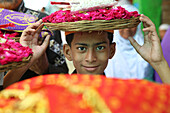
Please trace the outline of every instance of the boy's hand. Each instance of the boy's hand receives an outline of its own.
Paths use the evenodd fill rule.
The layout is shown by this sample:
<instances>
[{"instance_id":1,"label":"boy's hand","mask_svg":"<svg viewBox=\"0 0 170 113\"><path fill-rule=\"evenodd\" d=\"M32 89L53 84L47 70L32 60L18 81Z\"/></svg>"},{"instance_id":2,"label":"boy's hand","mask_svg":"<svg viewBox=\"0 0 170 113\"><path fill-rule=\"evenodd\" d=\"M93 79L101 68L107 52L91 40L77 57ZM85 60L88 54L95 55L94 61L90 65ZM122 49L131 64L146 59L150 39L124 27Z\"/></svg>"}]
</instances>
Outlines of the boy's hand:
<instances>
[{"instance_id":1,"label":"boy's hand","mask_svg":"<svg viewBox=\"0 0 170 113\"><path fill-rule=\"evenodd\" d=\"M155 65L159 65L161 62L165 60L163 56L162 50L159 38L157 34L155 26L153 22L146 16L142 14L141 15L140 19L143 23L144 27L143 32L144 30L144 44L141 46L131 37L128 38L132 45L141 56L153 66Z\"/></svg>"},{"instance_id":2,"label":"boy's hand","mask_svg":"<svg viewBox=\"0 0 170 113\"><path fill-rule=\"evenodd\" d=\"M46 48L47 48L49 43L50 36L49 34L41 45L40 46L38 39L39 36L42 28L43 27L42 20L39 21L27 27L23 32L20 39L20 43L24 46L29 46L31 49L32 47L33 55L30 62L24 66L8 71L9 72L5 75L3 85L4 88L8 86L13 83L17 82L29 68L35 72L38 73L42 73L42 70L46 70L44 69L47 68L48 64L47 62L47 67L44 62L47 60L42 59L45 54ZM40 60L44 63L43 64L41 63L40 62L38 66L36 61ZM39 66L40 64L42 65L41 66ZM35 67L36 65L36 69Z\"/></svg>"},{"instance_id":3,"label":"boy's hand","mask_svg":"<svg viewBox=\"0 0 170 113\"><path fill-rule=\"evenodd\" d=\"M33 53L33 55L31 59L31 63L33 63L38 59L45 53L46 49L47 48L49 43L50 35L47 35L47 36L44 41L40 46L39 43L38 39L42 29L44 25L42 24L42 20L39 20L39 21L27 27L23 32L20 39L20 43L24 46L28 46L32 49Z\"/></svg>"}]
</instances>

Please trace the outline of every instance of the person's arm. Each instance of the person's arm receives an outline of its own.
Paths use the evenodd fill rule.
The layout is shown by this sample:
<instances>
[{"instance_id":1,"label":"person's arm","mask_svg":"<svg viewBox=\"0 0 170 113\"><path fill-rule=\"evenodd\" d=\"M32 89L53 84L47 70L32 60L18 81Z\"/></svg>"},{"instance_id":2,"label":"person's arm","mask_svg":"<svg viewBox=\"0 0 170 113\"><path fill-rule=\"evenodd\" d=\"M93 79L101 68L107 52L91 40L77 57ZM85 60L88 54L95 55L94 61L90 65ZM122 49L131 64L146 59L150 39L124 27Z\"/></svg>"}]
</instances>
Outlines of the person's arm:
<instances>
[{"instance_id":1,"label":"person's arm","mask_svg":"<svg viewBox=\"0 0 170 113\"><path fill-rule=\"evenodd\" d=\"M151 66L153 66L153 67L160 77L163 83L167 83L170 84L170 68L166 60L164 59L163 61L157 64Z\"/></svg>"},{"instance_id":2,"label":"person's arm","mask_svg":"<svg viewBox=\"0 0 170 113\"><path fill-rule=\"evenodd\" d=\"M7 73L4 77L3 84L3 88L5 88L10 85L18 81L22 76L28 69L31 65L31 63L30 63L26 64L26 65L19 68L13 69L7 72Z\"/></svg>"},{"instance_id":3,"label":"person's arm","mask_svg":"<svg viewBox=\"0 0 170 113\"><path fill-rule=\"evenodd\" d=\"M39 60L40 60L41 58L42 62L47 61L46 57L41 57L44 55L49 43L50 35L47 36L44 41L40 46L38 43L38 38L43 26L45 25L42 24L42 20L39 21L27 27L23 32L20 39L20 43L24 46L28 46L32 49L33 53L33 55L30 61L27 65L20 67L22 68L13 69L9 71L8 72L5 76L4 78L3 87L5 88L10 85L18 81L27 70ZM45 68L47 68L46 66Z\"/></svg>"},{"instance_id":4,"label":"person's arm","mask_svg":"<svg viewBox=\"0 0 170 113\"><path fill-rule=\"evenodd\" d=\"M48 59L46 54L47 53L44 54L32 65L29 69L37 74L41 75L47 73L48 73L49 69L48 71L49 65Z\"/></svg>"},{"instance_id":5,"label":"person's arm","mask_svg":"<svg viewBox=\"0 0 170 113\"><path fill-rule=\"evenodd\" d=\"M144 27L143 32L144 30L144 44L142 46L140 45L131 37L128 38L132 45L136 50L145 60L151 64L151 65L156 71L159 75L163 82L164 83L170 83L170 69L167 62L166 61L163 55L160 41L159 37L158 37L154 23L146 16L142 14L141 15L140 19L143 23Z\"/></svg>"}]
</instances>

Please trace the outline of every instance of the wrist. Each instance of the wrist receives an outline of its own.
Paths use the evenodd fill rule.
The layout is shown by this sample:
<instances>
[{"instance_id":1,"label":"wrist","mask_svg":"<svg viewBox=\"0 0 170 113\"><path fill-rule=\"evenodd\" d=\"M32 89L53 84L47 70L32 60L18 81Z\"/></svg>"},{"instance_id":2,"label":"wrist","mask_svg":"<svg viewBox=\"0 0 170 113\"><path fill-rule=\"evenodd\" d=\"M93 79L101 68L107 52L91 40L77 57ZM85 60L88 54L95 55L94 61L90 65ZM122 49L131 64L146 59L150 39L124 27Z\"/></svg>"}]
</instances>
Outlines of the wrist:
<instances>
[{"instance_id":1,"label":"wrist","mask_svg":"<svg viewBox=\"0 0 170 113\"><path fill-rule=\"evenodd\" d=\"M164 57L161 61L155 63L151 63L151 65L155 70L159 70L167 66L168 65L166 60L165 59Z\"/></svg>"},{"instance_id":2,"label":"wrist","mask_svg":"<svg viewBox=\"0 0 170 113\"><path fill-rule=\"evenodd\" d=\"M34 61L34 62L29 69L32 71L33 71L37 74L41 75L48 72L49 62L48 64L48 59L46 55L47 54L43 54L38 60Z\"/></svg>"},{"instance_id":3,"label":"wrist","mask_svg":"<svg viewBox=\"0 0 170 113\"><path fill-rule=\"evenodd\" d=\"M158 64L153 66L153 67L158 74L161 79L163 83L167 83L170 84L170 68L166 60L165 59L159 63Z\"/></svg>"}]
</instances>

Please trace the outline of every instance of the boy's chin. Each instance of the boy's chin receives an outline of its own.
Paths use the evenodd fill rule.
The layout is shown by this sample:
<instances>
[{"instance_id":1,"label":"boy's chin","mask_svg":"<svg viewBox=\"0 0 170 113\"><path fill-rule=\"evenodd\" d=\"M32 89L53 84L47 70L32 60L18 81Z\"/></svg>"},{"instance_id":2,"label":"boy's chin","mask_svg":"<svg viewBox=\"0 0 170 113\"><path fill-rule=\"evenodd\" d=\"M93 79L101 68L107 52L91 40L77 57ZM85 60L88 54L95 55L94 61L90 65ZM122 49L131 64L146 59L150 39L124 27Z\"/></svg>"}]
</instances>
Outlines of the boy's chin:
<instances>
[{"instance_id":1,"label":"boy's chin","mask_svg":"<svg viewBox=\"0 0 170 113\"><path fill-rule=\"evenodd\" d=\"M103 75L103 73L97 72L83 72L78 74L82 74L95 75Z\"/></svg>"}]
</instances>

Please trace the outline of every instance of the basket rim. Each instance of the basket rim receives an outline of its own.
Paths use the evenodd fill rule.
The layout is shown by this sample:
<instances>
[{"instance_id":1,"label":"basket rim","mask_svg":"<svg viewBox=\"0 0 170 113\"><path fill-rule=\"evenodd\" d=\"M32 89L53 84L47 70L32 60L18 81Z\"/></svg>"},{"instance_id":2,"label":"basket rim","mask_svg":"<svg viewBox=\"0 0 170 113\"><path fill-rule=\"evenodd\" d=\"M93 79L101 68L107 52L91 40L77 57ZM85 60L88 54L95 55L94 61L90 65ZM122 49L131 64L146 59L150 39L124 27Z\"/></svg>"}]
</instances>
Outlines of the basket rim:
<instances>
[{"instance_id":1,"label":"basket rim","mask_svg":"<svg viewBox=\"0 0 170 113\"><path fill-rule=\"evenodd\" d=\"M14 68L18 68L25 65L26 64L31 60L32 56L32 55L27 56L29 57L25 57L21 60L23 61L15 62L11 62L4 65L1 65L0 63L0 72L8 71L9 70Z\"/></svg>"},{"instance_id":2,"label":"basket rim","mask_svg":"<svg viewBox=\"0 0 170 113\"><path fill-rule=\"evenodd\" d=\"M73 22L69 22L53 23L44 23L44 25L45 25L51 30L55 30L72 31L92 31L107 30L111 30L127 28L136 27L141 21L139 20L139 16L137 17L133 17L129 19L121 19L105 20L85 20ZM97 28L97 29L95 28L96 26Z\"/></svg>"}]
</instances>

